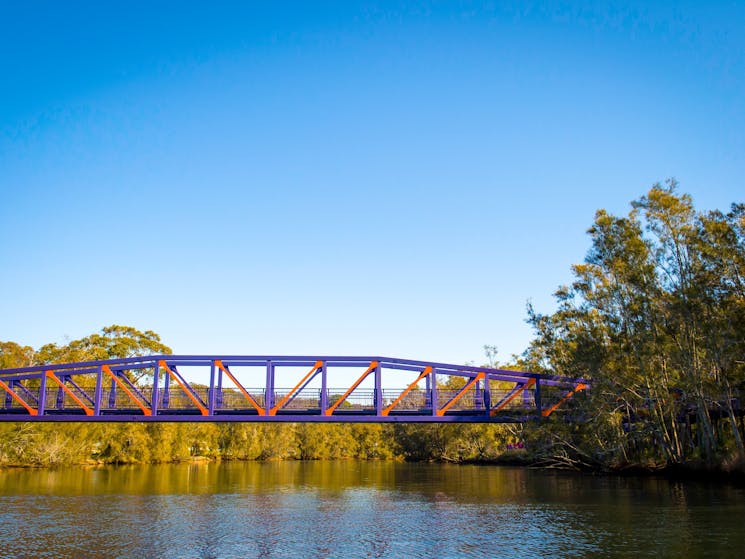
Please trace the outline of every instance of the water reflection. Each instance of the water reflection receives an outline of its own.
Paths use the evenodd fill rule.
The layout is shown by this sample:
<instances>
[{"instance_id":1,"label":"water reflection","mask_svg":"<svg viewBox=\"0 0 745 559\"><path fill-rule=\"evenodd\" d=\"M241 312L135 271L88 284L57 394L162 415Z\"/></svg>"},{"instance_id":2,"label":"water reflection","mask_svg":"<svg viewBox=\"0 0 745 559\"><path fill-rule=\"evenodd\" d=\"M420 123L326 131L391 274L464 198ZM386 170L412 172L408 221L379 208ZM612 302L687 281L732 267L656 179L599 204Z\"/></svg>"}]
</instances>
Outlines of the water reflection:
<instances>
[{"instance_id":1,"label":"water reflection","mask_svg":"<svg viewBox=\"0 0 745 559\"><path fill-rule=\"evenodd\" d=\"M583 557L674 556L679 557L740 556L745 540L740 524L745 508L742 490L727 486L670 482L658 479L588 477L500 467L374 462L284 462L276 463L213 463L61 470L9 470L0 472L0 503L5 536L1 556L16 557L284 557Z\"/></svg>"}]
</instances>

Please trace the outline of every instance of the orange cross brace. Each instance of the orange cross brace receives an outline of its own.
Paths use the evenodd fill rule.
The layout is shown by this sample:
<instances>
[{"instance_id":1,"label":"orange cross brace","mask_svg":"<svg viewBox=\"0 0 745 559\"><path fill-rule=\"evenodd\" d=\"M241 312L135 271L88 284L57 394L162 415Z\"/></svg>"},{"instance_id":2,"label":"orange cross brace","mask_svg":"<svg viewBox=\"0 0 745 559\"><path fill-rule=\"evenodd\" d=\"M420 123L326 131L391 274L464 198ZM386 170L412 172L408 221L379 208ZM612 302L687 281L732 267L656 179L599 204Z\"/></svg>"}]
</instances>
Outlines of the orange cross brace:
<instances>
[{"instance_id":1,"label":"orange cross brace","mask_svg":"<svg viewBox=\"0 0 745 559\"><path fill-rule=\"evenodd\" d=\"M531 378L525 383L516 391L507 398L500 404L496 407L491 410L490 415L494 416L498 412L506 406L510 402L519 395L525 390L535 384L535 379Z\"/></svg>"},{"instance_id":2,"label":"orange cross brace","mask_svg":"<svg viewBox=\"0 0 745 559\"><path fill-rule=\"evenodd\" d=\"M108 365L103 365L102 370L110 375L111 377L117 384L143 412L144 416L151 416L152 414L151 410L146 407L142 403L133 393L126 384L121 381L113 372Z\"/></svg>"},{"instance_id":3,"label":"orange cross brace","mask_svg":"<svg viewBox=\"0 0 745 559\"><path fill-rule=\"evenodd\" d=\"M46 373L46 377L54 381L76 402L84 411L87 416L91 416L94 415L94 411L88 407L55 375L53 371L49 370Z\"/></svg>"},{"instance_id":4,"label":"orange cross brace","mask_svg":"<svg viewBox=\"0 0 745 559\"><path fill-rule=\"evenodd\" d=\"M10 388L7 384L0 380L0 386L6 391L18 402L28 411L30 415L35 416L39 413L37 410L32 408L14 391Z\"/></svg>"},{"instance_id":5,"label":"orange cross brace","mask_svg":"<svg viewBox=\"0 0 745 559\"><path fill-rule=\"evenodd\" d=\"M200 411L202 416L209 416L209 410L201 404L197 398L191 392L175 373L175 372L170 369L165 361L161 360L159 363L161 367L163 367L176 381L183 391L192 401L197 407Z\"/></svg>"},{"instance_id":6,"label":"orange cross brace","mask_svg":"<svg viewBox=\"0 0 745 559\"><path fill-rule=\"evenodd\" d=\"M437 416L443 416L447 411L451 407L477 382L486 376L485 373L481 372L476 375L471 381L464 386L458 394L454 397L442 408L436 411Z\"/></svg>"},{"instance_id":7,"label":"orange cross brace","mask_svg":"<svg viewBox=\"0 0 745 559\"><path fill-rule=\"evenodd\" d=\"M586 389L587 385L583 383L580 383L563 398L552 407L542 412L542 417L547 417L551 415L557 408L571 397L578 392Z\"/></svg>"},{"instance_id":8,"label":"orange cross brace","mask_svg":"<svg viewBox=\"0 0 745 559\"><path fill-rule=\"evenodd\" d=\"M395 401L386 408L381 411L381 416L388 416L390 412L421 380L431 373L432 373L433 369L431 366L427 366L422 373L418 376L416 380L407 387L398 397Z\"/></svg>"},{"instance_id":9,"label":"orange cross brace","mask_svg":"<svg viewBox=\"0 0 745 559\"><path fill-rule=\"evenodd\" d=\"M245 389L240 383L227 368L223 364L221 360L215 360L215 365L223 371L233 382L252 406L257 410L259 416L265 416L265 411Z\"/></svg>"},{"instance_id":10,"label":"orange cross brace","mask_svg":"<svg viewBox=\"0 0 745 559\"><path fill-rule=\"evenodd\" d=\"M273 416L291 397L303 384L314 372L323 366L323 361L317 361L313 367L297 384L281 401L272 408L270 410L269 414Z\"/></svg>"},{"instance_id":11,"label":"orange cross brace","mask_svg":"<svg viewBox=\"0 0 745 559\"><path fill-rule=\"evenodd\" d=\"M337 407L343 403L352 391L365 379L368 374L378 366L378 361L372 361L370 365L366 370L348 390L344 393L340 399L335 402L332 406L327 409L325 413L327 416L331 416L333 412Z\"/></svg>"}]
</instances>

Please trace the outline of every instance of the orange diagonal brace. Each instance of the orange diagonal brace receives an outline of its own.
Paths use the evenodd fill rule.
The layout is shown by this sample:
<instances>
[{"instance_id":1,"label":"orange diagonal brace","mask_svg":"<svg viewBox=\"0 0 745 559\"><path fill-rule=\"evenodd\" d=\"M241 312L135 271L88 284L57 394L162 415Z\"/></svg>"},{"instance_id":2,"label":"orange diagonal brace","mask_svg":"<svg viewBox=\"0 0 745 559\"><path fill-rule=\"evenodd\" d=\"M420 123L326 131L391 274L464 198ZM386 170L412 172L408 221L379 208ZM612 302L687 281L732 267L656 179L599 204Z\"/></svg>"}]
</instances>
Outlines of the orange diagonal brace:
<instances>
[{"instance_id":1,"label":"orange diagonal brace","mask_svg":"<svg viewBox=\"0 0 745 559\"><path fill-rule=\"evenodd\" d=\"M422 373L418 376L416 380L407 387L398 397L395 401L386 408L381 411L381 416L387 416L390 412L421 380L431 373L432 373L433 369L431 366L427 366Z\"/></svg>"},{"instance_id":2,"label":"orange diagonal brace","mask_svg":"<svg viewBox=\"0 0 745 559\"><path fill-rule=\"evenodd\" d=\"M312 374L323 366L323 361L317 361L313 367L297 384L281 401L272 408L270 410L269 414L273 416L291 397L303 384Z\"/></svg>"},{"instance_id":3,"label":"orange diagonal brace","mask_svg":"<svg viewBox=\"0 0 745 559\"><path fill-rule=\"evenodd\" d=\"M55 375L53 371L49 370L46 373L46 377L54 381L76 402L84 411L87 416L91 416L94 415L94 411L88 407Z\"/></svg>"},{"instance_id":4,"label":"orange diagonal brace","mask_svg":"<svg viewBox=\"0 0 745 559\"><path fill-rule=\"evenodd\" d=\"M500 404L491 410L490 415L494 415L501 410L510 402L524 391L536 383L534 378L531 378L525 383L517 390L507 398Z\"/></svg>"},{"instance_id":5,"label":"orange diagonal brace","mask_svg":"<svg viewBox=\"0 0 745 559\"><path fill-rule=\"evenodd\" d=\"M201 404L201 403L180 379L178 375L168 367L167 363L163 360L160 360L159 365L165 369L176 381L181 388L184 393L188 396L197 407L200 411L202 416L209 416L209 410Z\"/></svg>"},{"instance_id":6,"label":"orange diagonal brace","mask_svg":"<svg viewBox=\"0 0 745 559\"><path fill-rule=\"evenodd\" d=\"M129 388L117 375L115 375L108 365L103 365L102 370L111 376L111 377L117 384L130 398L143 412L144 416L151 416L152 412L141 402Z\"/></svg>"},{"instance_id":7,"label":"orange diagonal brace","mask_svg":"<svg viewBox=\"0 0 745 559\"><path fill-rule=\"evenodd\" d=\"M483 373L478 373L475 377L462 388L459 393L454 396L444 407L436 411L437 416L442 416L477 382L485 377L485 373L481 372Z\"/></svg>"},{"instance_id":8,"label":"orange diagonal brace","mask_svg":"<svg viewBox=\"0 0 745 559\"><path fill-rule=\"evenodd\" d=\"M265 416L265 411L245 389L237 379L233 375L223 364L221 360L215 360L215 365L223 371L233 382L252 406L257 410L259 416Z\"/></svg>"},{"instance_id":9,"label":"orange diagonal brace","mask_svg":"<svg viewBox=\"0 0 745 559\"><path fill-rule=\"evenodd\" d=\"M553 406L551 408L542 411L542 416L547 417L551 415L558 407L574 395L574 394L587 388L587 385L583 383L580 383L563 398Z\"/></svg>"},{"instance_id":10,"label":"orange diagonal brace","mask_svg":"<svg viewBox=\"0 0 745 559\"><path fill-rule=\"evenodd\" d=\"M371 372L378 366L378 361L372 361L370 365L366 370L348 390L342 395L340 399L335 402L332 406L327 409L325 413L327 416L331 416L333 412L340 404L344 402L349 395L367 376Z\"/></svg>"},{"instance_id":11,"label":"orange diagonal brace","mask_svg":"<svg viewBox=\"0 0 745 559\"><path fill-rule=\"evenodd\" d=\"M7 392L28 411L30 415L35 416L38 414L37 410L31 407L14 391L10 388L7 384L0 380L0 386Z\"/></svg>"}]
</instances>

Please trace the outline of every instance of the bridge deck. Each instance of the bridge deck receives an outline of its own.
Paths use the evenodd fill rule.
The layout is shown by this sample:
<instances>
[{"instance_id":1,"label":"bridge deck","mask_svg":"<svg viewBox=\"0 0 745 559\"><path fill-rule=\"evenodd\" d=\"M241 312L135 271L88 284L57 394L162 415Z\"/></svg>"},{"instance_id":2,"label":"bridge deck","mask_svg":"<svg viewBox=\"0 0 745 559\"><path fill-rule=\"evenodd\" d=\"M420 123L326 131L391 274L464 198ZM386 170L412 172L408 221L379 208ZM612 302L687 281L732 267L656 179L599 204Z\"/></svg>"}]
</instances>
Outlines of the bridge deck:
<instances>
[{"instance_id":1,"label":"bridge deck","mask_svg":"<svg viewBox=\"0 0 745 559\"><path fill-rule=\"evenodd\" d=\"M518 371L379 357L319 356L205 356L160 355L111 360L56 364L0 370L0 392L6 395L0 406L0 421L237 421L298 422L521 422L533 417L544 417L569 404L572 396L588 387L583 380Z\"/></svg>"}]
</instances>

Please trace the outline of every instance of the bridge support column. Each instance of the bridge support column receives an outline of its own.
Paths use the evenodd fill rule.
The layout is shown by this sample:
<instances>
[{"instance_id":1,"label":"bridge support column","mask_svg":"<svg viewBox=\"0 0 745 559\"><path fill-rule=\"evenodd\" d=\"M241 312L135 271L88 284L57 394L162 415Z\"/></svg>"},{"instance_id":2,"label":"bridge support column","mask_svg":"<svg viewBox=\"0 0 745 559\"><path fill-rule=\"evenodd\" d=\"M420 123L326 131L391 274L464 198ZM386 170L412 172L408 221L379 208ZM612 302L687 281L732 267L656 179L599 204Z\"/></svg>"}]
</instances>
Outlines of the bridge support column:
<instances>
[{"instance_id":1,"label":"bridge support column","mask_svg":"<svg viewBox=\"0 0 745 559\"><path fill-rule=\"evenodd\" d=\"M216 403L217 409L222 408L223 400L222 386L223 378L223 371L221 367L217 372L218 377L217 378Z\"/></svg>"},{"instance_id":2,"label":"bridge support column","mask_svg":"<svg viewBox=\"0 0 745 559\"><path fill-rule=\"evenodd\" d=\"M38 416L43 416L45 412L46 398L46 374L42 371L40 379L40 385L38 401Z\"/></svg>"},{"instance_id":3,"label":"bridge support column","mask_svg":"<svg viewBox=\"0 0 745 559\"><path fill-rule=\"evenodd\" d=\"M378 363L374 370L374 378L375 388L374 392L375 410L376 416L380 417L382 412L383 407L382 390L382 384L381 365Z\"/></svg>"},{"instance_id":4,"label":"bridge support column","mask_svg":"<svg viewBox=\"0 0 745 559\"><path fill-rule=\"evenodd\" d=\"M481 381L477 380L474 386L474 408L478 410L482 409L483 399L483 394L481 386Z\"/></svg>"},{"instance_id":5,"label":"bridge support column","mask_svg":"<svg viewBox=\"0 0 745 559\"><path fill-rule=\"evenodd\" d=\"M171 375L166 372L164 375L164 380L163 393L162 404L164 408L168 408L170 404L170 387Z\"/></svg>"},{"instance_id":6,"label":"bridge support column","mask_svg":"<svg viewBox=\"0 0 745 559\"><path fill-rule=\"evenodd\" d=\"M64 407L64 393L63 389L60 385L57 392L56 407L58 410L62 410ZM59 375L60 381L63 385L66 381L66 377L63 375Z\"/></svg>"},{"instance_id":7,"label":"bridge support column","mask_svg":"<svg viewBox=\"0 0 745 559\"><path fill-rule=\"evenodd\" d=\"M541 383L539 377L535 377L535 381L534 396L536 410L539 417L542 415L541 388Z\"/></svg>"},{"instance_id":8,"label":"bridge support column","mask_svg":"<svg viewBox=\"0 0 745 559\"><path fill-rule=\"evenodd\" d=\"M109 408L114 409L116 406L116 383L114 379L111 379L111 385L109 397L108 402Z\"/></svg>"},{"instance_id":9,"label":"bridge support column","mask_svg":"<svg viewBox=\"0 0 745 559\"><path fill-rule=\"evenodd\" d=\"M427 376L428 380L431 376L430 396L432 413L432 416L437 416L439 406L437 388L437 378L436 376L437 370L433 369L431 374Z\"/></svg>"},{"instance_id":10,"label":"bridge support column","mask_svg":"<svg viewBox=\"0 0 745 559\"><path fill-rule=\"evenodd\" d=\"M215 363L213 359L210 366L210 377L208 399L208 410L210 416L214 415L216 401L215 378Z\"/></svg>"},{"instance_id":11,"label":"bridge support column","mask_svg":"<svg viewBox=\"0 0 745 559\"><path fill-rule=\"evenodd\" d=\"M6 393L5 401L4 405L4 409L6 409L10 408L13 402L13 398L10 393ZM8 383L11 390L13 390L15 385L15 381L11 381Z\"/></svg>"},{"instance_id":12,"label":"bridge support column","mask_svg":"<svg viewBox=\"0 0 745 559\"><path fill-rule=\"evenodd\" d=\"M327 378L327 364L324 360L321 370L321 379L320 408L321 415L325 416L328 408L328 401Z\"/></svg>"},{"instance_id":13,"label":"bridge support column","mask_svg":"<svg viewBox=\"0 0 745 559\"><path fill-rule=\"evenodd\" d=\"M265 402L264 400L266 415L271 415L270 411L273 407L274 403L274 366L271 361L267 361L266 379L265 390Z\"/></svg>"},{"instance_id":14,"label":"bridge support column","mask_svg":"<svg viewBox=\"0 0 745 559\"><path fill-rule=\"evenodd\" d=\"M483 394L484 398L484 408L488 416L491 409L491 398L490 381L488 375L484 380L484 390Z\"/></svg>"},{"instance_id":15,"label":"bridge support column","mask_svg":"<svg viewBox=\"0 0 745 559\"><path fill-rule=\"evenodd\" d=\"M156 359L154 364L153 373L153 385L151 399L151 413L153 417L157 415L158 404L159 394L159 364Z\"/></svg>"},{"instance_id":16,"label":"bridge support column","mask_svg":"<svg viewBox=\"0 0 745 559\"><path fill-rule=\"evenodd\" d=\"M103 371L103 366L99 366L97 372L95 388L94 399L94 416L100 416L102 393Z\"/></svg>"},{"instance_id":17,"label":"bridge support column","mask_svg":"<svg viewBox=\"0 0 745 559\"><path fill-rule=\"evenodd\" d=\"M6 393L4 408L6 409L10 408L13 402L13 398L10 393ZM9 385L11 389L13 389L15 384L15 381L10 381Z\"/></svg>"}]
</instances>

